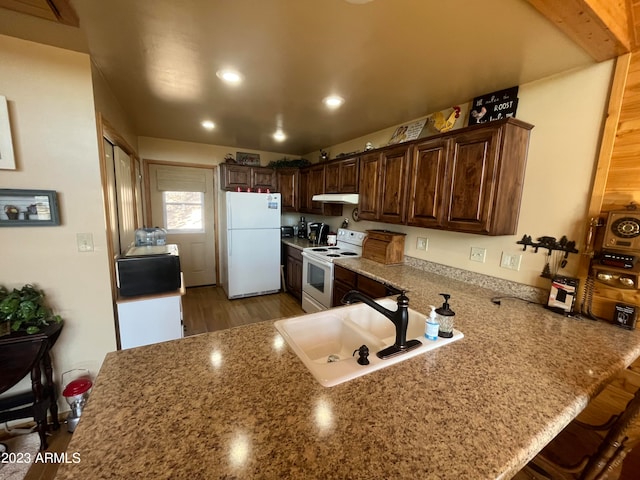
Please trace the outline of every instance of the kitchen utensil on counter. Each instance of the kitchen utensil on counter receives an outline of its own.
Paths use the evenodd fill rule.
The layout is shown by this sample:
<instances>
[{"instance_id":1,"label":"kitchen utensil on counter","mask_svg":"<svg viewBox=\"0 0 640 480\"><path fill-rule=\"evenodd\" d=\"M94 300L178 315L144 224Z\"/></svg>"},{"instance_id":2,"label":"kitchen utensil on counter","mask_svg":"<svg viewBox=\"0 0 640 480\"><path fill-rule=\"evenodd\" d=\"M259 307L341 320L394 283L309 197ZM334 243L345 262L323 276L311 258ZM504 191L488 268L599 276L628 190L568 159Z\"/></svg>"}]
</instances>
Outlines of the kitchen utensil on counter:
<instances>
[{"instance_id":1,"label":"kitchen utensil on counter","mask_svg":"<svg viewBox=\"0 0 640 480\"><path fill-rule=\"evenodd\" d=\"M62 382L64 386L63 395L66 401L71 406L71 411L67 418L68 431L73 433L80 419L83 409L88 399L89 394L92 387L92 382L88 369L73 369L62 374Z\"/></svg>"},{"instance_id":2,"label":"kitchen utensil on counter","mask_svg":"<svg viewBox=\"0 0 640 480\"><path fill-rule=\"evenodd\" d=\"M307 238L308 235L307 224L304 216L300 216L300 221L298 225L298 237L301 238Z\"/></svg>"},{"instance_id":3,"label":"kitchen utensil on counter","mask_svg":"<svg viewBox=\"0 0 640 480\"><path fill-rule=\"evenodd\" d=\"M281 237L284 238L290 238L294 236L294 227L292 226L281 226Z\"/></svg>"},{"instance_id":4,"label":"kitchen utensil on counter","mask_svg":"<svg viewBox=\"0 0 640 480\"><path fill-rule=\"evenodd\" d=\"M313 223L309 223L308 236L309 240L317 244L326 244L329 231L329 225L322 223L315 222ZM311 238L313 235L313 239Z\"/></svg>"}]
</instances>

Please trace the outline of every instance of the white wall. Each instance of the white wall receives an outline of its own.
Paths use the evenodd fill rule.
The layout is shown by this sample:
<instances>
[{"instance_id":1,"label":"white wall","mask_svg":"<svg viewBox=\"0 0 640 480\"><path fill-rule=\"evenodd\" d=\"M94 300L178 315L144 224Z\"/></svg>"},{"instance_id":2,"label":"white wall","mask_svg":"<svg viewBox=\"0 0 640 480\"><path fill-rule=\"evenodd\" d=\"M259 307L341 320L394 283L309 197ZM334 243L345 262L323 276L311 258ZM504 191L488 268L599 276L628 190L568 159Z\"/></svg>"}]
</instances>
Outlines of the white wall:
<instances>
[{"instance_id":1,"label":"white wall","mask_svg":"<svg viewBox=\"0 0 640 480\"><path fill-rule=\"evenodd\" d=\"M406 233L405 254L410 256L543 288L549 288L549 281L539 276L545 264L545 249L536 254L529 248L525 253L516 243L524 234L531 235L535 241L540 236L552 236L559 239L564 235L576 242L579 250L583 249L586 226L585 219L613 70L614 61L602 63L520 86L517 118L534 125L531 135L523 195L517 235L492 237L362 221L358 223L351 222L351 228L357 230L383 228ZM397 126L392 127L329 148L332 158L340 152L362 150L366 141L371 141L377 146L384 146ZM502 251L523 254L520 272L499 267ZM486 263L473 262L469 258L471 247L483 247L487 249ZM567 275L576 275L578 255L570 255L568 265L561 273ZM417 237L427 237L428 251L415 250ZM299 219L299 215L288 214L283 217L283 224L295 224ZM341 225L343 217L330 217L323 219L335 228ZM344 207L345 216L351 220L351 208ZM317 152L304 156L312 160L317 159ZM307 216L307 220L320 220L321 217Z\"/></svg>"},{"instance_id":2,"label":"white wall","mask_svg":"<svg viewBox=\"0 0 640 480\"><path fill-rule=\"evenodd\" d=\"M95 375L106 353L115 349L115 333L109 279L108 261L90 64L88 55L69 51L0 35L0 94L7 97L17 167L16 171L0 170L0 188L57 190L59 198L61 226L43 227L0 228L0 284L10 288L32 283L43 289L52 308L65 319L64 329L53 351L55 373L59 381L62 372L77 367L89 368ZM79 253L76 244L76 233L92 233L95 252ZM30 389L28 381L20 385Z\"/></svg>"}]
</instances>

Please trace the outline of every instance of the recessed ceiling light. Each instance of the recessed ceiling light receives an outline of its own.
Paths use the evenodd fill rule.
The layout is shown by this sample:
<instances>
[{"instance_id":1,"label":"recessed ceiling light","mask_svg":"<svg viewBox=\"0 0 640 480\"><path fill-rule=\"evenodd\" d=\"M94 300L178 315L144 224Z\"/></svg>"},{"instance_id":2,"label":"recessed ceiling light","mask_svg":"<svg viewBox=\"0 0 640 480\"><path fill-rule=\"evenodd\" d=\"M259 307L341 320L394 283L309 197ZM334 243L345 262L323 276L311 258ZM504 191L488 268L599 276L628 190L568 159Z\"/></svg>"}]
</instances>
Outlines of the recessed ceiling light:
<instances>
[{"instance_id":1,"label":"recessed ceiling light","mask_svg":"<svg viewBox=\"0 0 640 480\"><path fill-rule=\"evenodd\" d=\"M216 72L216 74L220 79L229 84L239 84L243 79L243 75L238 72L234 70L227 69L223 69Z\"/></svg>"},{"instance_id":2,"label":"recessed ceiling light","mask_svg":"<svg viewBox=\"0 0 640 480\"><path fill-rule=\"evenodd\" d=\"M325 97L323 100L324 103L328 108L335 109L339 107L344 103L344 99L342 97L335 95L330 95L332 96Z\"/></svg>"},{"instance_id":3,"label":"recessed ceiling light","mask_svg":"<svg viewBox=\"0 0 640 480\"><path fill-rule=\"evenodd\" d=\"M281 142L285 140L286 138L286 136L282 130L277 130L273 135L273 137L276 141Z\"/></svg>"},{"instance_id":4,"label":"recessed ceiling light","mask_svg":"<svg viewBox=\"0 0 640 480\"><path fill-rule=\"evenodd\" d=\"M208 130L211 130L215 128L215 124L211 121L207 120L201 122L202 127Z\"/></svg>"}]
</instances>

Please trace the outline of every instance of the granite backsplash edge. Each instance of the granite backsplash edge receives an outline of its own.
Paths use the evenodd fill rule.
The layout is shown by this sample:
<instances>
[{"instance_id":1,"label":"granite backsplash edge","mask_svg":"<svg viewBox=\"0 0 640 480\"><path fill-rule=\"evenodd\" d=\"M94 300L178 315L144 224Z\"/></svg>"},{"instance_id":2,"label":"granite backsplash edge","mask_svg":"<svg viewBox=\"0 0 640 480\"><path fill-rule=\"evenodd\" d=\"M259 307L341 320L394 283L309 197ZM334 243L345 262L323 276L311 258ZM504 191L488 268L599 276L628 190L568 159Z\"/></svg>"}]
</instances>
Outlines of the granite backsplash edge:
<instances>
[{"instance_id":1,"label":"granite backsplash edge","mask_svg":"<svg viewBox=\"0 0 640 480\"><path fill-rule=\"evenodd\" d=\"M444 265L404 255L404 264L423 271L444 276L467 283L496 291L502 292L504 297L514 296L526 300L546 304L549 294L549 290L544 289L478 273L454 267Z\"/></svg>"}]
</instances>

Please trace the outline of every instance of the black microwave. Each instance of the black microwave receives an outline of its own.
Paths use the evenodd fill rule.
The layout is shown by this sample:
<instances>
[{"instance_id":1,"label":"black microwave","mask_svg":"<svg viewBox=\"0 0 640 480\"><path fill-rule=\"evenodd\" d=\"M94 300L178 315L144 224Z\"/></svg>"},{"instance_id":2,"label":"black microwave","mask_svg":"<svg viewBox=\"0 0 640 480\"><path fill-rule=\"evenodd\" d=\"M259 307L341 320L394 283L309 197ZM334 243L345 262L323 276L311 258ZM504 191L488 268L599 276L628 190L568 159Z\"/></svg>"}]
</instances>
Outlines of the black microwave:
<instances>
[{"instance_id":1,"label":"black microwave","mask_svg":"<svg viewBox=\"0 0 640 480\"><path fill-rule=\"evenodd\" d=\"M162 246L150 246L134 247L130 249L123 255L118 256L116 260L116 278L120 296L127 297L156 294L178 290L181 285L181 270L177 245L170 244Z\"/></svg>"}]
</instances>

